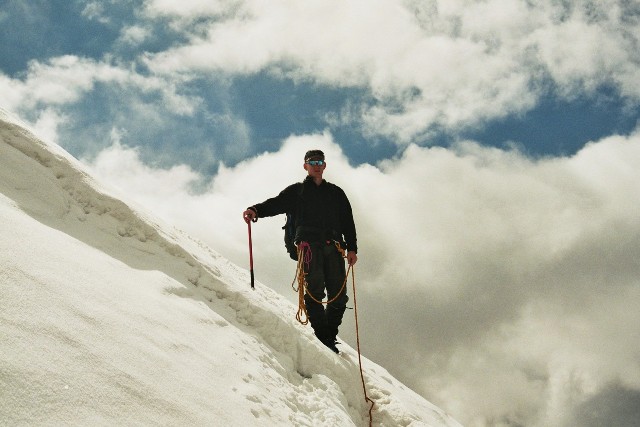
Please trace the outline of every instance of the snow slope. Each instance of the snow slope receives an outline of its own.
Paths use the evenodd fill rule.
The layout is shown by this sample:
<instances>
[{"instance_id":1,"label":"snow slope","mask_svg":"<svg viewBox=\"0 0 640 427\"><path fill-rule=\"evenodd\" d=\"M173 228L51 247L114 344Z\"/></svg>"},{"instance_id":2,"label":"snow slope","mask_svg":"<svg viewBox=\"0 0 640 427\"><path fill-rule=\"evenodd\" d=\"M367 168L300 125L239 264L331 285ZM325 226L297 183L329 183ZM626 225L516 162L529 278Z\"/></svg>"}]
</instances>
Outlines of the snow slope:
<instances>
[{"instance_id":1,"label":"snow slope","mask_svg":"<svg viewBox=\"0 0 640 427\"><path fill-rule=\"evenodd\" d=\"M79 163L58 146L36 139L19 120L0 110L0 425L124 425L295 426L366 426L369 422L355 351L344 344L339 357L314 340L310 328L299 325L294 318L296 307L259 282L251 291L248 271L237 267L201 243L153 218L98 184ZM363 358L367 393L375 402L373 426L459 426L456 421L393 378L386 370Z\"/></svg>"}]
</instances>

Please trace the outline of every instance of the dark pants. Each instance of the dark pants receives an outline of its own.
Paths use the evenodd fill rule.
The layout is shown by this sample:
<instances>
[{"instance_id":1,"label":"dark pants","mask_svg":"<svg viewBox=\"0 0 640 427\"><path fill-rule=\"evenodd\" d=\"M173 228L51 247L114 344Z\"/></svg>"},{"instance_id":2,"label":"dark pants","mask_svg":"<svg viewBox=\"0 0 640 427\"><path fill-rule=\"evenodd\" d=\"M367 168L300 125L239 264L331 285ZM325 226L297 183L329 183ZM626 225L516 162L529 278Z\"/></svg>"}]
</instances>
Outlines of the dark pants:
<instances>
[{"instance_id":1,"label":"dark pants","mask_svg":"<svg viewBox=\"0 0 640 427\"><path fill-rule=\"evenodd\" d=\"M342 289L346 274L344 259L333 242L329 244L323 243L311 244L312 257L309 267L305 266L307 289L305 296L305 302L310 323L316 335L321 341L333 343L336 339L348 299L346 286ZM309 293L318 301L322 301L325 296L325 288L329 302L340 292L340 294L334 301L326 305L317 302L310 297Z\"/></svg>"}]
</instances>

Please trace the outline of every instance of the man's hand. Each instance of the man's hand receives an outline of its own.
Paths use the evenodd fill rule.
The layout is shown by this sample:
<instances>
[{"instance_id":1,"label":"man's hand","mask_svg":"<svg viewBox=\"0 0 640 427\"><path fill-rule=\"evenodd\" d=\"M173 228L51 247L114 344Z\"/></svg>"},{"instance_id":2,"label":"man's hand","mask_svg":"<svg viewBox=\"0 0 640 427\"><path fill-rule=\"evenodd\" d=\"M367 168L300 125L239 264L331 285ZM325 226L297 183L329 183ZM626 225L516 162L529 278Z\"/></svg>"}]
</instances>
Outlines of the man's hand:
<instances>
[{"instance_id":1,"label":"man's hand","mask_svg":"<svg viewBox=\"0 0 640 427\"><path fill-rule=\"evenodd\" d=\"M350 266L352 266L356 264L358 258L356 252L352 251L349 251L347 254L347 261Z\"/></svg>"},{"instance_id":2,"label":"man's hand","mask_svg":"<svg viewBox=\"0 0 640 427\"><path fill-rule=\"evenodd\" d=\"M248 209L243 212L243 218L247 224L250 222L256 222L257 220L257 216L255 210L251 209Z\"/></svg>"}]
</instances>

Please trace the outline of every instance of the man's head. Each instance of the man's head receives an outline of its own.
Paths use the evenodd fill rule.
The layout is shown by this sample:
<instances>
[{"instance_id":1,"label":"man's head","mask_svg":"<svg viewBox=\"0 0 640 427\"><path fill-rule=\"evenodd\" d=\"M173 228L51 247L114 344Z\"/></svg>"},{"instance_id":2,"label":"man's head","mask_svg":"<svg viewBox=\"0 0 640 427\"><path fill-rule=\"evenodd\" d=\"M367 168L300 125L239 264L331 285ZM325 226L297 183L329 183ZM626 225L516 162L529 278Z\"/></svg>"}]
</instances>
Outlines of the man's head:
<instances>
[{"instance_id":1,"label":"man's head","mask_svg":"<svg viewBox=\"0 0 640 427\"><path fill-rule=\"evenodd\" d=\"M308 173L308 175L317 180L321 180L323 172L326 167L325 157L323 152L320 150L310 150L306 152L304 159L305 159L304 168Z\"/></svg>"},{"instance_id":2,"label":"man's head","mask_svg":"<svg viewBox=\"0 0 640 427\"><path fill-rule=\"evenodd\" d=\"M315 150L310 150L306 152L304 159L306 163L311 160L320 160L324 161L325 159L324 153L320 150L314 149Z\"/></svg>"}]
</instances>

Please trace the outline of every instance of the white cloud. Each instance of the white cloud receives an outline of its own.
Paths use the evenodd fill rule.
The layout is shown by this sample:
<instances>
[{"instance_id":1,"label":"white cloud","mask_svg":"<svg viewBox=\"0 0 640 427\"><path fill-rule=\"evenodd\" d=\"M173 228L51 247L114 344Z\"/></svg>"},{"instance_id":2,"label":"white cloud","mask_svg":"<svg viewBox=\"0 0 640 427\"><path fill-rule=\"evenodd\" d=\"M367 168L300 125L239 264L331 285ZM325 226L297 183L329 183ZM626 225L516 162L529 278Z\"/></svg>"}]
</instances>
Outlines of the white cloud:
<instances>
[{"instance_id":1,"label":"white cloud","mask_svg":"<svg viewBox=\"0 0 640 427\"><path fill-rule=\"evenodd\" d=\"M196 19L205 16L216 16L236 7L243 2L240 0L221 0L212 2L208 0L191 0L187 1L177 0L146 0L144 10L148 15L153 17L158 16L179 16L191 19Z\"/></svg>"},{"instance_id":2,"label":"white cloud","mask_svg":"<svg viewBox=\"0 0 640 427\"><path fill-rule=\"evenodd\" d=\"M11 94L5 105L11 109L30 109L39 104L45 104L51 106L71 103L77 101L81 95L91 90L97 81L125 82L129 76L129 71L105 64L71 55L52 58L47 64L36 61L31 61L23 79L12 79L5 77L2 82L3 88Z\"/></svg>"},{"instance_id":3,"label":"white cloud","mask_svg":"<svg viewBox=\"0 0 640 427\"><path fill-rule=\"evenodd\" d=\"M129 45L135 46L138 45L147 39L150 35L150 30L141 26L137 25L133 25L122 29L121 34L119 38L119 42Z\"/></svg>"},{"instance_id":4,"label":"white cloud","mask_svg":"<svg viewBox=\"0 0 640 427\"><path fill-rule=\"evenodd\" d=\"M640 202L639 186L640 136L614 137L589 145L572 158L530 160L519 154L465 143L453 149L409 147L402 158L371 166L351 167L330 135L291 137L277 153L266 153L230 168L222 168L206 192L194 195L189 184L202 178L184 167L158 171L142 164L134 152L117 144L90 163L98 174L173 223L200 237L237 264L248 266L247 229L240 216L245 207L274 195L287 185L303 177L301 153L318 146L327 152L328 166L325 177L345 189L354 207L359 236L360 260L356 268L364 352L469 426L517 423L525 425L564 425L577 407L616 382L632 390L640 389L638 330L640 223L635 209ZM294 268L282 244L282 218L264 218L253 225L255 277L294 300L296 295L289 288ZM341 336L353 340L352 322L347 315Z\"/></svg>"},{"instance_id":5,"label":"white cloud","mask_svg":"<svg viewBox=\"0 0 640 427\"><path fill-rule=\"evenodd\" d=\"M178 86L184 79L172 80L151 76L145 76L138 73L132 68L70 55L52 58L47 62L31 61L25 75L13 79L0 74L0 88L9 95L3 100L5 108L12 110L33 110L40 105L53 106L75 103L83 96L92 91L97 83L104 83L128 90L134 89L147 93L157 92L162 95L168 107L178 114L191 114L199 102L199 98L189 98L178 94Z\"/></svg>"},{"instance_id":6,"label":"white cloud","mask_svg":"<svg viewBox=\"0 0 640 427\"><path fill-rule=\"evenodd\" d=\"M65 115L61 114L53 109L44 109L38 117L35 123L31 125L35 133L43 140L58 143L58 127L67 122L69 118Z\"/></svg>"},{"instance_id":7,"label":"white cloud","mask_svg":"<svg viewBox=\"0 0 640 427\"><path fill-rule=\"evenodd\" d=\"M390 136L403 143L408 143L436 126L452 129L475 125L483 120L522 112L534 106L545 78L551 78L562 96L574 97L578 93L593 91L602 85L615 85L624 96L637 100L640 96L637 45L640 35L620 3L612 0L604 3L580 2L572 6L544 0L534 3L516 0L425 2L400 2L389 0L345 2L335 1L312 1L301 4L280 0L272 2L245 1L207 7L207 13L218 15L209 25L205 36L201 30L191 33L188 19L182 23L184 30L192 35L189 43L146 57L147 64L158 73L190 72L244 74L270 70L294 79L307 80L338 87L354 86L368 88L376 101L361 107L361 121L374 133ZM155 1L148 7L163 15L196 18L195 11L206 7L199 1L185 2L184 11L177 10L173 1Z\"/></svg>"},{"instance_id":8,"label":"white cloud","mask_svg":"<svg viewBox=\"0 0 640 427\"><path fill-rule=\"evenodd\" d=\"M633 23L632 13L619 1L563 3L540 0L536 3L514 0L427 2L385 0L347 2L314 0L303 5L285 0L266 3L248 0L219 2L157 0L146 2L142 20L121 30L120 43L135 45L153 36L154 20L169 20L188 42L156 53L141 53L140 61L151 68L151 76L136 72L136 63L120 64L68 56L53 58L46 62L32 62L24 75L17 79L0 76L4 107L16 112L75 102L101 82L120 89L162 93L164 100L178 114L192 115L202 104L198 96L185 96L193 79L208 79L270 71L274 76L336 87L366 88L372 97L352 103L332 123L354 123L362 127L365 136L385 135L400 144L423 143L435 132L457 132L488 120L524 112L534 107L549 78L558 94L570 98L591 94L601 86L614 87L634 105L640 97L640 52L635 48L640 40L640 31ZM99 11L95 2L87 5L86 13Z\"/></svg>"},{"instance_id":9,"label":"white cloud","mask_svg":"<svg viewBox=\"0 0 640 427\"><path fill-rule=\"evenodd\" d=\"M174 80L163 77L146 76L136 72L134 68L70 55L52 58L46 62L31 61L26 72L13 78L0 74L0 91L3 95L2 107L27 117L32 117L33 125L43 138L53 140L57 134L57 127L63 124L68 118L62 111L68 106L75 104L95 90L97 84L103 84L114 94L143 115L156 114L157 105L152 105L141 99L150 94L158 94L163 101L160 106L173 114L180 115L192 115L200 105L201 99L197 96L186 96L179 93L184 77Z\"/></svg>"},{"instance_id":10,"label":"white cloud","mask_svg":"<svg viewBox=\"0 0 640 427\"><path fill-rule=\"evenodd\" d=\"M187 198L193 197L188 187L199 178L197 174L184 165L175 166L167 170L157 169L144 165L140 160L136 149L124 147L118 142L120 138L117 131L112 132L114 141L113 145L99 154L94 162L94 168L97 175L102 176L108 175L110 183L120 188L127 193L136 195L136 200L146 205L156 205L159 201L164 200L163 207L158 207L162 216L169 217L176 213L175 209L182 209L186 207L181 203Z\"/></svg>"},{"instance_id":11,"label":"white cloud","mask_svg":"<svg viewBox=\"0 0 640 427\"><path fill-rule=\"evenodd\" d=\"M580 93L585 90L590 92L596 89L607 80L619 87L623 95L637 98L640 94L637 85L635 88L621 81L638 74L627 68L639 59L635 54L628 51L634 43L626 42L621 33L612 33L608 28L591 24L578 19L572 19L557 25L534 33L531 38L535 40L535 44L538 49L539 58L554 80L567 97L571 97L574 90Z\"/></svg>"},{"instance_id":12,"label":"white cloud","mask_svg":"<svg viewBox=\"0 0 640 427\"><path fill-rule=\"evenodd\" d=\"M104 6L101 2L93 1L87 3L82 11L82 16L87 18L91 20L95 20L104 24L106 24L110 22L109 18L104 15Z\"/></svg>"}]
</instances>

